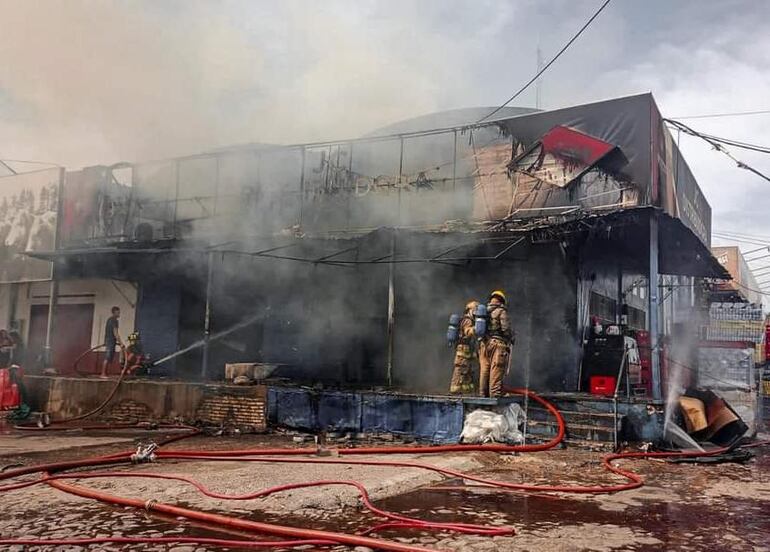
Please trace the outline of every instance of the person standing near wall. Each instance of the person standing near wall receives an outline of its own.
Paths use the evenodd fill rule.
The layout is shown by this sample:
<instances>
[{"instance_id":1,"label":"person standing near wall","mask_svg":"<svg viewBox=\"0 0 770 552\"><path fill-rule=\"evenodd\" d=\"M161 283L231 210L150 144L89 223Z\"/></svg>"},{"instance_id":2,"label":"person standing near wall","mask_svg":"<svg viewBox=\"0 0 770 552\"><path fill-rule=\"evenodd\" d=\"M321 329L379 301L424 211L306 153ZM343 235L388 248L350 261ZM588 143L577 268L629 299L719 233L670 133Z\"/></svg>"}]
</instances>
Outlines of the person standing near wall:
<instances>
[{"instance_id":1,"label":"person standing near wall","mask_svg":"<svg viewBox=\"0 0 770 552\"><path fill-rule=\"evenodd\" d=\"M13 347L13 342L10 337L6 329L0 329L0 368L5 368L10 366Z\"/></svg>"},{"instance_id":2,"label":"person standing near wall","mask_svg":"<svg viewBox=\"0 0 770 552\"><path fill-rule=\"evenodd\" d=\"M473 368L478 359L476 350L474 324L474 312L478 304L478 301L469 301L459 325L457 342L454 361L454 367L450 387L450 394L469 394L475 391Z\"/></svg>"},{"instance_id":3,"label":"person standing near wall","mask_svg":"<svg viewBox=\"0 0 770 552\"><path fill-rule=\"evenodd\" d=\"M11 330L8 334L13 344L11 352L11 363L21 366L22 368L26 367L26 349L20 334L18 330Z\"/></svg>"},{"instance_id":4,"label":"person standing near wall","mask_svg":"<svg viewBox=\"0 0 770 552\"><path fill-rule=\"evenodd\" d=\"M506 298L503 291L497 290L490 295L488 307L488 323L486 335L481 342L479 351L480 373L480 392L483 397L501 397L503 379L507 372L513 339L513 334L506 306Z\"/></svg>"},{"instance_id":5,"label":"person standing near wall","mask_svg":"<svg viewBox=\"0 0 770 552\"><path fill-rule=\"evenodd\" d=\"M120 311L119 307L115 306L111 308L111 315L107 320L105 326L105 335L104 337L106 350L101 372L100 377L107 378L107 367L114 361L117 346L124 347L122 340L119 333L119 325Z\"/></svg>"}]
</instances>

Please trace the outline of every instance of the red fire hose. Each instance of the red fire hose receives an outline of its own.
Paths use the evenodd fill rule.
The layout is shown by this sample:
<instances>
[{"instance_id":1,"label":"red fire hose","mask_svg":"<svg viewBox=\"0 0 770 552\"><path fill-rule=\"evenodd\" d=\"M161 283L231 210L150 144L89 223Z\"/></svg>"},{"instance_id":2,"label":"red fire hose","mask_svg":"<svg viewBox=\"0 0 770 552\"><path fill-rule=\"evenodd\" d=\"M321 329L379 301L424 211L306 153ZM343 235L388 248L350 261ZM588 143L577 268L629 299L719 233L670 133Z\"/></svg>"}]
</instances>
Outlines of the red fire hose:
<instances>
[{"instance_id":1,"label":"red fire hose","mask_svg":"<svg viewBox=\"0 0 770 552\"><path fill-rule=\"evenodd\" d=\"M78 468L128 463L131 453L125 452L107 456L17 469L0 474L1 481L35 473L43 473L41 479L10 484L0 488L0 492L20 489L44 482L62 491L112 504L144 509L206 523L216 527L241 530L283 538L298 539L286 542L210 540L204 544L227 546L285 546L342 544L405 552L415 552L427 549L401 543L368 537L370 533L388 528L403 528L430 529L487 535L513 534L513 529L458 523L442 523L416 519L380 509L372 504L364 487L359 482L331 480L285 485L246 495L230 496L212 492L193 479L186 476L127 472L97 472L69 474L55 473ZM199 511L156 502L121 497L67 483L63 479L85 479L99 477L145 477L182 481L194 486L202 493L217 498L247 500L291 489L328 485L348 485L357 488L364 504L373 514L389 520L358 535L314 530L257 522ZM181 450L157 452L160 459L219 461L233 461L330 464L337 464L418 468L469 481L500 490L531 491L569 493L609 493L636 488L644 484L641 476L613 465L613 461L622 459L707 456L722 453L726 448L708 452L635 452L612 454L603 458L602 465L611 472L627 479L626 483L603 486L529 485L492 480L441 467L409 461L389 461L339 458L297 457L317 453L315 448L291 449L276 448L227 451L201 451ZM528 390L512 389L507 391L527 395L544 406L555 415L558 426L557 435L547 443L536 445L472 445L373 447L335 450L340 456L369 454L390 454L486 451L503 452L528 452L545 450L554 447L562 440L565 430L563 418L552 404ZM100 539L61 539L57 540L13 539L0 540L0 544L58 545L63 544L81 545L104 543L153 543L172 542L167 539L117 537ZM177 440L189 436L185 434L171 438ZM205 542L192 538L186 542Z\"/></svg>"},{"instance_id":2,"label":"red fire hose","mask_svg":"<svg viewBox=\"0 0 770 552\"><path fill-rule=\"evenodd\" d=\"M0 545L15 546L84 546L104 544L189 544L209 545L224 547L253 548L285 548L301 546L332 546L338 543L331 541L303 540L280 541L270 541L232 540L200 537L101 537L95 538L48 539L44 540L34 539L0 539Z\"/></svg>"},{"instance_id":3,"label":"red fire hose","mask_svg":"<svg viewBox=\"0 0 770 552\"><path fill-rule=\"evenodd\" d=\"M105 342L90 348L85 351L78 356L73 362L72 366L76 374L80 376L86 376L91 374L86 374L80 371L79 366L80 361L87 355L92 352L97 350L105 346Z\"/></svg>"},{"instance_id":4,"label":"red fire hose","mask_svg":"<svg viewBox=\"0 0 770 552\"><path fill-rule=\"evenodd\" d=\"M128 360L128 356L125 355L123 366L118 377L110 391L104 399L96 407L85 413L65 419L51 420L50 424L58 427L44 426L40 426L34 423L18 424L14 426L14 429L29 431L36 431L40 430L49 431L54 430L65 431L73 429L85 430L94 429L109 429L134 428L138 426L136 422L105 424L97 424L85 426L68 427L64 425L89 418L103 411L112 400L116 394L129 370ZM77 363L88 353L105 345L101 344L82 353L75 361L73 366L78 374L81 374L77 370Z\"/></svg>"}]
</instances>

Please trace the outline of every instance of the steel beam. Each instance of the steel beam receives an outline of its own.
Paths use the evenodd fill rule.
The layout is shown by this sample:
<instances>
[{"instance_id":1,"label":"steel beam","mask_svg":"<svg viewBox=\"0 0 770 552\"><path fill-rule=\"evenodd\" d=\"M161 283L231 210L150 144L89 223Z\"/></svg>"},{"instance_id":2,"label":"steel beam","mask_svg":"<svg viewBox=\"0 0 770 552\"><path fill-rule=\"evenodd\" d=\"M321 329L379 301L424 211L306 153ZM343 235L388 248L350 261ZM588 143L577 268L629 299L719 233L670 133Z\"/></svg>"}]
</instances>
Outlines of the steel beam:
<instances>
[{"instance_id":1,"label":"steel beam","mask_svg":"<svg viewBox=\"0 0 770 552\"><path fill-rule=\"evenodd\" d=\"M657 213L651 212L649 219L649 266L648 277L649 285L648 308L648 329L650 336L652 381L652 393L655 400L662 400L662 388L660 366L659 335L659 309L660 305L659 298L659 264L658 260L659 248L659 231Z\"/></svg>"},{"instance_id":2,"label":"steel beam","mask_svg":"<svg viewBox=\"0 0 770 552\"><path fill-rule=\"evenodd\" d=\"M204 340L201 365L201 379L206 379L208 371L211 329L212 305L213 280L214 274L215 252L211 251L208 255L207 280L206 285L204 324Z\"/></svg>"}]
</instances>

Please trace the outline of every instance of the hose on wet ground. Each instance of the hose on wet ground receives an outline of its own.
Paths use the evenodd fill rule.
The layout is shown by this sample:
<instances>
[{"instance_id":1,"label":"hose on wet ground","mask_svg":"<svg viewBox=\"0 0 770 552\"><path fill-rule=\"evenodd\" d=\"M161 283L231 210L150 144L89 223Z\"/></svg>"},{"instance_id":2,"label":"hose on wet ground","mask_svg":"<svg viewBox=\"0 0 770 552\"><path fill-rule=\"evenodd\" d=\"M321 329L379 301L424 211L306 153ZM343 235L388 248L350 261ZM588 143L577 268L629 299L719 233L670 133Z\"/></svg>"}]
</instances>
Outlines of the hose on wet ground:
<instances>
[{"instance_id":1,"label":"hose on wet ground","mask_svg":"<svg viewBox=\"0 0 770 552\"><path fill-rule=\"evenodd\" d=\"M64 462L18 469L0 475L0 481L35 473L44 473L43 478L30 482L23 482L0 487L0 491L19 489L43 482L63 491L113 504L136 507L230 528L234 527L279 537L295 537L305 542L310 538L320 541L389 550L396 550L413 552L424 548L368 537L371 533L390 528L408 528L459 532L493 536L513 534L514 529L458 523L433 522L412 518L380 509L372 504L365 489L360 483L351 481L322 481L279 487L262 491L260 497L294 488L327 485L351 485L357 488L364 504L376 515L388 521L369 529L362 534L353 536L340 533L314 532L308 530L269 524L265 524L224 516L215 515L151 501L144 502L115 496L63 482L56 473L77 468L127 463L130 453L121 453L113 455L79 461ZM349 449L340 449L341 454L410 453L432 453L486 450L496 452L530 452L552 448L562 440L565 430L564 421L557 409L547 401L533 394L533 400L538 400L556 416L559 429L553 439L546 443L535 445L466 445L422 446ZM317 454L318 448L298 449L260 449L241 451L204 452L200 451L176 451L167 453L181 460L234 460L240 456L269 453L274 457L254 458L248 459L255 461L275 459L277 455L300 455ZM426 464L359 460L344 461L340 459L340 463L387 466L391 467L410 464L427 469L432 467ZM88 478L88 473L71 474L71 479ZM294 460L300 462L306 459L277 457L281 461ZM137 474L127 474L119 477L133 477L146 475L142 472ZM202 488L197 482L185 477L186 482ZM165 452L159 451L158 458L165 458ZM435 468L436 473L442 473L442 468ZM46 544L45 540L39 540L36 544ZM308 461L317 460L309 457Z\"/></svg>"},{"instance_id":2,"label":"hose on wet ground","mask_svg":"<svg viewBox=\"0 0 770 552\"><path fill-rule=\"evenodd\" d=\"M65 474L60 472L77 468L122 464L129 461L130 453L120 453L110 456L17 469L0 474L0 481L42 472L43 478L0 487L0 491L8 491L45 483L62 491L112 504L141 508L223 527L239 529L284 538L295 538L290 547L311 541L317 545L330 543L413 552L422 548L366 536L373 532L396 528L430 529L487 535L513 534L513 528L488 527L466 524L425 521L385 511L374 506L360 483L349 481L321 481L270 488L251 495L230 496L213 493L194 480L186 476L125 472L100 472ZM98 477L147 477L183 481L194 486L208 496L244 500L292 489L326 485L351 485L357 488L364 504L376 515L389 520L358 535L319 531L255 522L188 509L157 502L122 498L96 490L65 483L63 479L84 479ZM611 472L625 478L627 483L601 486L531 485L492 480L420 462L338 458L298 457L318 453L316 448L278 449L251 449L228 451L199 451L181 450L157 451L158 459L201 461L230 461L237 460L254 462L335 464L399 467L426 469L443 475L470 481L498 490L570 493L610 493L640 487L643 483L642 476L613 465L612 461L639 458L661 458L679 456L699 456L720 454L724 449L705 452L632 452L612 454L603 458L602 465ZM531 399L541 403L556 416L558 429L555 437L546 443L531 445L461 445L357 448L334 450L339 455L426 453L483 451L504 452L529 452L551 448L559 444L565 434L564 420L553 405L530 391L518 389L511 392L530 394ZM55 544L53 540L27 540L24 544ZM67 544L88 544L89 539L68 539ZM4 544L22 544L8 539L0 542ZM140 542L158 542L149 539Z\"/></svg>"}]
</instances>

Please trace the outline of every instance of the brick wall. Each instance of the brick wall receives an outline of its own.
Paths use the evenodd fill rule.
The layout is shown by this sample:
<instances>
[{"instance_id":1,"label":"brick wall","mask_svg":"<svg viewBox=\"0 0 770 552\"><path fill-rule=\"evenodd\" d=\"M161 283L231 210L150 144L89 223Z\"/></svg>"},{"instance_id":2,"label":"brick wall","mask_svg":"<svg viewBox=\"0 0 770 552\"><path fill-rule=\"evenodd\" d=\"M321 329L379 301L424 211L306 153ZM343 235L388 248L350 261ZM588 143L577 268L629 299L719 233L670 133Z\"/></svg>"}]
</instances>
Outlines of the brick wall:
<instances>
[{"instance_id":1,"label":"brick wall","mask_svg":"<svg viewBox=\"0 0 770 552\"><path fill-rule=\"evenodd\" d=\"M123 420L162 421L213 424L232 424L258 431L266 430L267 421L267 387L259 385L249 386L217 385L198 383L128 379L121 384L112 401L98 417L102 419ZM54 419L68 418L82 414L96 407L110 391L114 384L114 380L36 376L28 376L25 380L30 391L30 401L34 409L49 412Z\"/></svg>"},{"instance_id":2,"label":"brick wall","mask_svg":"<svg viewBox=\"0 0 770 552\"><path fill-rule=\"evenodd\" d=\"M242 394L232 394L228 392L217 391L204 398L201 402L196 412L196 419L211 424L232 424L240 426L248 426L258 430L264 430L266 426L266 418L267 402L265 393L260 393L254 396L246 396Z\"/></svg>"}]
</instances>

